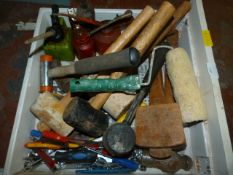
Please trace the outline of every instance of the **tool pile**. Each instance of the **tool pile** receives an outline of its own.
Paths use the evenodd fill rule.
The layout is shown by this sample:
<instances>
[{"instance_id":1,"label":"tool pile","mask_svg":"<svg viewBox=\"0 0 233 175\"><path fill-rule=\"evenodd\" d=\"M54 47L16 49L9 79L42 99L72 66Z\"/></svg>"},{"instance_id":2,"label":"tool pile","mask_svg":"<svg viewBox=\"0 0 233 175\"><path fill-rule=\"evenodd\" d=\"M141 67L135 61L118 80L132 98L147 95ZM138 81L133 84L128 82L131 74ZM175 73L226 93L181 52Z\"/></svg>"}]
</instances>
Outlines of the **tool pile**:
<instances>
[{"instance_id":1,"label":"tool pile","mask_svg":"<svg viewBox=\"0 0 233 175\"><path fill-rule=\"evenodd\" d=\"M176 9L171 3L164 1L156 12L152 7L146 6L135 19L129 10L109 21L95 21L94 9L89 9L88 5L82 5L82 10L68 9L68 13L60 13L57 5L52 5L51 26L42 34L26 41L26 45L39 39L44 39L44 44L39 48L31 53L30 56L43 49L45 54L40 56L40 94L29 110L39 119L36 130L32 130L30 134L31 141L26 143L25 147L31 150L25 159L24 168L16 174L22 174L39 171L43 162L52 172L66 171L70 169L75 170L75 174L112 174L117 173L128 174L139 170L144 171L148 168L156 168L168 173L175 173L181 169L188 171L192 168L192 160L189 156L179 153L187 147L184 131L184 124L207 120L206 111L189 56L184 49L178 48L178 32L175 27L191 8L190 1L185 1ZM64 18L69 18L71 28L66 25Z\"/></svg>"}]
</instances>

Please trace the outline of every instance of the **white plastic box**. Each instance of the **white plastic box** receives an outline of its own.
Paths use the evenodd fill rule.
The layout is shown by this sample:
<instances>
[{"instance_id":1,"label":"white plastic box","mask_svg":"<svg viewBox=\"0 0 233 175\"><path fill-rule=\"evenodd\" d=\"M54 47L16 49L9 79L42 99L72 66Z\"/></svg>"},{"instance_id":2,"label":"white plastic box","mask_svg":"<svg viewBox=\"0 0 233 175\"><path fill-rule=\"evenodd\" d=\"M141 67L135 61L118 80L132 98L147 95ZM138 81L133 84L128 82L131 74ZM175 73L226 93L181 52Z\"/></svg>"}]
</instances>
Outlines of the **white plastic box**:
<instances>
[{"instance_id":1,"label":"white plastic box","mask_svg":"<svg viewBox=\"0 0 233 175\"><path fill-rule=\"evenodd\" d=\"M194 165L191 171L187 172L183 171L179 171L178 174L214 174L218 175L233 174L233 155L224 108L220 91L218 79L218 74L213 57L212 48L204 45L202 34L202 30L208 30L201 0L192 0L192 9L182 22L179 24L178 28L180 32L179 42L179 46L185 48L191 57L195 72L207 107L208 115L208 121L200 123L191 127L185 128L185 132L187 143L187 147L184 152L186 154L192 157ZM4 175L11 175L23 168L23 159L27 154L29 150L24 148L24 145L29 139L30 130L35 128L36 118L30 113L29 108L38 96L39 78L39 56L43 53L39 53L28 59L26 70L15 120L7 155L4 171ZM34 35L37 35L45 31L46 27L50 25L50 18L51 10L48 8L40 8ZM110 9L96 9L96 16L97 20L112 19L116 13L121 14L126 10ZM161 171L154 169L148 169L148 172L138 172L136 173L149 174L161 174ZM36 41L31 46L31 52L42 44L44 41ZM133 10L135 17L141 10ZM48 167L44 167L45 172L49 173ZM66 12L66 9L61 9L61 11ZM71 170L71 174L74 174L74 170Z\"/></svg>"}]
</instances>

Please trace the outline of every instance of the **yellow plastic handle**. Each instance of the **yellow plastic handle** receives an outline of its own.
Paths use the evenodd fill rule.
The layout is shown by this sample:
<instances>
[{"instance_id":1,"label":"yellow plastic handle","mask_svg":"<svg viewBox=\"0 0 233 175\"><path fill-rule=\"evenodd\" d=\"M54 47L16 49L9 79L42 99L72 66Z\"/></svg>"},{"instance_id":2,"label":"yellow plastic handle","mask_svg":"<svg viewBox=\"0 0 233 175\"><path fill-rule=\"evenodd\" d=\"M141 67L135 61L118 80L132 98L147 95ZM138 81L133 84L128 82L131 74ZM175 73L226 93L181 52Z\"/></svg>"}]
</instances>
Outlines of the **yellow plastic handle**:
<instances>
[{"instance_id":1,"label":"yellow plastic handle","mask_svg":"<svg viewBox=\"0 0 233 175\"><path fill-rule=\"evenodd\" d=\"M64 149L68 148L72 149L77 148L81 145L79 145L75 143L68 143L67 146L63 146L50 143L36 142L29 142L25 144L25 147L31 149L41 148L48 149L56 150L59 149Z\"/></svg>"}]
</instances>

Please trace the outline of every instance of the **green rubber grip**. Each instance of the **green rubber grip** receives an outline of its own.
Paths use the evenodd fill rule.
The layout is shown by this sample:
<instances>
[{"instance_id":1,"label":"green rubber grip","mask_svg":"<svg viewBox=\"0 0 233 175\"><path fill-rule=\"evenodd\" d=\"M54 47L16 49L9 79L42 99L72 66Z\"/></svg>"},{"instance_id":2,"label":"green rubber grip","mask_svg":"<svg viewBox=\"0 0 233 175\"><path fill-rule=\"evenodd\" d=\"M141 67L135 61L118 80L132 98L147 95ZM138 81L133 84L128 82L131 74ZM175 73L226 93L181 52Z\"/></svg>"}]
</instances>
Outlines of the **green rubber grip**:
<instances>
[{"instance_id":1,"label":"green rubber grip","mask_svg":"<svg viewBox=\"0 0 233 175\"><path fill-rule=\"evenodd\" d=\"M79 79L72 79L70 82L70 89L71 93L80 92L134 92L140 89L140 83L139 76L137 75L130 75L132 76L128 76L117 79L112 79L108 78L102 79L87 79L83 78Z\"/></svg>"}]
</instances>

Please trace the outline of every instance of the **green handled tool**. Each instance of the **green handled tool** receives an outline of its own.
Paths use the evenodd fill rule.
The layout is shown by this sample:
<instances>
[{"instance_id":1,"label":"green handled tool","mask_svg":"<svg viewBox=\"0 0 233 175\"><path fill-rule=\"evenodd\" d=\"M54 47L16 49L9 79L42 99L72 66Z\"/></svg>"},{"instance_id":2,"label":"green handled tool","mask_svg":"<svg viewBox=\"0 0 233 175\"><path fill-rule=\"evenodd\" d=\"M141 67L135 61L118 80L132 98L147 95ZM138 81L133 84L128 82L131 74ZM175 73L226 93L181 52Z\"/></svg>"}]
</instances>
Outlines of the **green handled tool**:
<instances>
[{"instance_id":1,"label":"green handled tool","mask_svg":"<svg viewBox=\"0 0 233 175\"><path fill-rule=\"evenodd\" d=\"M143 82L142 78L139 78L142 76L136 75L131 75L117 79L105 78L90 79L86 78L74 79L70 80L70 89L71 93L80 92L120 92L135 93L135 91L140 90L142 86L147 86L150 84L151 80L151 74L154 60L153 56L150 61L148 75L147 81Z\"/></svg>"},{"instance_id":2,"label":"green handled tool","mask_svg":"<svg viewBox=\"0 0 233 175\"><path fill-rule=\"evenodd\" d=\"M100 79L101 78L95 79L86 79L88 78L72 79L70 82L70 89L71 93L80 92L122 92L120 91L127 92L134 92L140 89L141 88L140 79L138 75L132 75L124 77L117 79L106 78Z\"/></svg>"}]
</instances>

